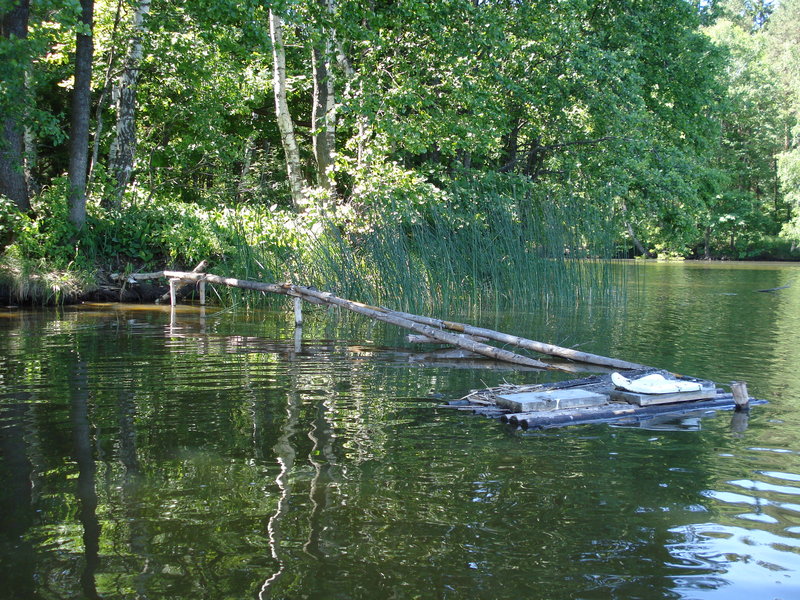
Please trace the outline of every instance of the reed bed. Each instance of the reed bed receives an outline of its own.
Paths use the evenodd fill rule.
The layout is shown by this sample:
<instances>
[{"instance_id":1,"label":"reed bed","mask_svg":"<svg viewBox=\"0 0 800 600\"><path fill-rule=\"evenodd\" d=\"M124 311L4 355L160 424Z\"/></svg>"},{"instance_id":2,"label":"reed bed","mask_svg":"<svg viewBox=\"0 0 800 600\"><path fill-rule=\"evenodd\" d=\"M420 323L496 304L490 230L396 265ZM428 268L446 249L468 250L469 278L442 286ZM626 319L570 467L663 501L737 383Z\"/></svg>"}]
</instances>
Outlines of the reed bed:
<instances>
[{"instance_id":1,"label":"reed bed","mask_svg":"<svg viewBox=\"0 0 800 600\"><path fill-rule=\"evenodd\" d=\"M238 276L273 281L288 281L332 291L341 296L392 308L435 315L464 314L513 309L537 309L588 302L611 302L623 286L609 258L613 251L613 228L610 218L573 196L537 198L531 186L459 182L450 186L443 202L419 203L422 208L411 210L391 200L361 207L360 217L365 225L355 228L334 218L323 218L300 235L304 238L296 250L276 253L273 249L247 243L247 233L242 227L236 252L228 259L225 270ZM223 303L254 303L235 290L221 290Z\"/></svg>"}]
</instances>

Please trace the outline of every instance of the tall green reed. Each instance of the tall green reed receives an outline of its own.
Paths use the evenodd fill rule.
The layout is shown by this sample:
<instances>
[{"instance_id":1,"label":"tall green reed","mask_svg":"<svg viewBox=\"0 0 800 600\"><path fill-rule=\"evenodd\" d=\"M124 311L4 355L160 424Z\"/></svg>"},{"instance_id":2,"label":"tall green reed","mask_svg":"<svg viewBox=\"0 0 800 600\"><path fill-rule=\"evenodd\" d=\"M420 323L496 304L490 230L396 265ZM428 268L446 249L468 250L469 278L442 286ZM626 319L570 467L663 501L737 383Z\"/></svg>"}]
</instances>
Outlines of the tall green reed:
<instances>
[{"instance_id":1,"label":"tall green reed","mask_svg":"<svg viewBox=\"0 0 800 600\"><path fill-rule=\"evenodd\" d=\"M278 251L272 246L252 243L245 223L237 224L237 244L225 267L238 276L311 285L355 300L415 312L443 315L512 309L527 310L589 302L611 302L621 283L609 259L614 249L612 219L595 205L564 190L540 190L534 185L516 180L483 179L454 181L436 201L414 203L412 208L389 197L359 207L356 222L316 215L311 224L300 219L288 226L296 228L296 242ZM254 303L235 291L229 292L231 301Z\"/></svg>"}]
</instances>

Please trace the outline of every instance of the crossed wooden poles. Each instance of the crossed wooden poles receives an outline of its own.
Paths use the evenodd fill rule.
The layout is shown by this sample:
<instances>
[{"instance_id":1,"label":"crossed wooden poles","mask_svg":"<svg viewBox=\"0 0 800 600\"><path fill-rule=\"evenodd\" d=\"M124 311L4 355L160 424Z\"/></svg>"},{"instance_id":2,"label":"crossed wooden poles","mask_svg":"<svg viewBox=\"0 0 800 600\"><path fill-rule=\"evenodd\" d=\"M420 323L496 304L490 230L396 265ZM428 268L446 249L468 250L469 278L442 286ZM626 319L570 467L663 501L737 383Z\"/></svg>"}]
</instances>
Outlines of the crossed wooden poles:
<instances>
[{"instance_id":1,"label":"crossed wooden poles","mask_svg":"<svg viewBox=\"0 0 800 600\"><path fill-rule=\"evenodd\" d=\"M642 369L643 365L557 346L489 329L372 306L339 297L329 292L323 292L313 288L286 283L280 284L268 283L225 277L203 272L206 266L203 262L191 272L165 270L156 272L111 276L133 282L162 278L168 278L170 286L169 300L172 307L176 303L179 288L194 282L198 285L201 306L205 304L206 283L285 295L295 298L295 321L298 326L302 323L302 301L324 305L337 306L371 318L407 329L417 334L415 339L452 345L493 359L534 368L563 370L567 369L485 343L490 341L565 359L621 370Z\"/></svg>"}]
</instances>

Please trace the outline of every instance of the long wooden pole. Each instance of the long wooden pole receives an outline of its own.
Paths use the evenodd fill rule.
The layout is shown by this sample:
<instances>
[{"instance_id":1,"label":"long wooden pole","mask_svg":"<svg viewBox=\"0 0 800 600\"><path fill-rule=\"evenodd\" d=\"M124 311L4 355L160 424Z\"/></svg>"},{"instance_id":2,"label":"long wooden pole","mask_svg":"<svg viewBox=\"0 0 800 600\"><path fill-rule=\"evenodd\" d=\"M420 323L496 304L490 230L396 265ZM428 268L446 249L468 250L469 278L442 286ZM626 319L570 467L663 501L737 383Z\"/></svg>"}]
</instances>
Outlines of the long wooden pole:
<instances>
[{"instance_id":1,"label":"long wooden pole","mask_svg":"<svg viewBox=\"0 0 800 600\"><path fill-rule=\"evenodd\" d=\"M521 355L486 344L474 340L401 317L386 311L382 311L370 306L338 297L328 292L323 292L302 286L288 285L288 289L304 298L314 298L328 304L332 304L375 319L402 327L444 343L450 344L495 359L531 367L546 369L558 369L560 368L526 356Z\"/></svg>"},{"instance_id":2,"label":"long wooden pole","mask_svg":"<svg viewBox=\"0 0 800 600\"><path fill-rule=\"evenodd\" d=\"M372 306L338 297L331 293L297 285L265 283L218 276L213 274L164 270L158 272L127 275L128 280L144 280L162 277L181 279L187 281L200 281L258 291L300 297L308 302L339 306L374 319L400 326L439 342L456 346L495 359L536 368L565 370L557 366L483 343L469 336L476 336L529 350L570 360L623 370L648 368L644 365L562 347L484 328ZM111 275L122 279L123 275Z\"/></svg>"},{"instance_id":3,"label":"long wooden pole","mask_svg":"<svg viewBox=\"0 0 800 600\"><path fill-rule=\"evenodd\" d=\"M646 365L639 364L558 346L524 338L484 328L396 311L381 307L377 309L401 316L409 320L425 324L432 327L450 330L468 335L477 336L541 353L571 360L619 369L626 370L647 368Z\"/></svg>"}]
</instances>

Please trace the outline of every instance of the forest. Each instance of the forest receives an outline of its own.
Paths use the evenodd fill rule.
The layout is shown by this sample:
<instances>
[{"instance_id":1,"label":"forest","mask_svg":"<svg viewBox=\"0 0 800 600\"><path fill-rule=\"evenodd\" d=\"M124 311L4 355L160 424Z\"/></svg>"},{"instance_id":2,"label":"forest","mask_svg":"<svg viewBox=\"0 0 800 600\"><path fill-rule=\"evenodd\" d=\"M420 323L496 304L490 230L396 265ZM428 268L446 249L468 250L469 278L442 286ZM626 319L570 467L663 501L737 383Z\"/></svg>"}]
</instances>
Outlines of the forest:
<instances>
[{"instance_id":1,"label":"forest","mask_svg":"<svg viewBox=\"0 0 800 600\"><path fill-rule=\"evenodd\" d=\"M604 271L585 266L607 258L800 259L800 0L274 0L0 0L3 33L0 39L0 281L17 301L58 297L97 283L107 271L192 266L203 259L228 275L325 287L367 301L443 306L466 298L475 305L549 293L566 299L604 285Z\"/></svg>"}]
</instances>

